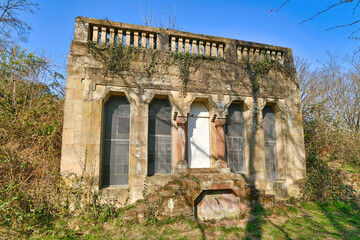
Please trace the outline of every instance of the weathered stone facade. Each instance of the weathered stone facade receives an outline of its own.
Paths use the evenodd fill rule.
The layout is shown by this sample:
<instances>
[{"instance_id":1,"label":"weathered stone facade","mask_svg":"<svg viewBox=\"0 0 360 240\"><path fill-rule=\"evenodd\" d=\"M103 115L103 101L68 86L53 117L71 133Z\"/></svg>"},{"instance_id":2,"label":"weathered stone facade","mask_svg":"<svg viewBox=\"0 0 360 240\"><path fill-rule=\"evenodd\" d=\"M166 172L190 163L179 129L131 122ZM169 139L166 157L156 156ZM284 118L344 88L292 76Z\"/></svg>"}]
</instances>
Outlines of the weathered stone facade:
<instances>
[{"instance_id":1,"label":"weathered stone facade","mask_svg":"<svg viewBox=\"0 0 360 240\"><path fill-rule=\"evenodd\" d=\"M209 176L215 177L188 187L197 189L188 195L191 207L200 208L202 216L209 205L205 191L218 191L213 193L225 202L231 202L241 208L251 187L281 199L299 195L299 183L305 176L305 159L299 86L293 64L293 58L291 49L243 41L163 29L78 17L75 26L75 34L68 59L61 169L62 174L72 173L82 175L85 166L87 175L93 178L97 188L101 188L106 195L124 202L128 199L132 203L143 198L144 183L147 178L148 194L156 194L163 187L179 178L193 174L197 175L196 168L189 170L189 142L188 131L193 103L201 103L208 109L209 139L209 168L214 170ZM111 96L123 96L129 103L130 108L128 172L128 184L120 186L103 186L102 179L104 155L104 106ZM149 106L154 100L166 98L171 105L171 169L169 173L148 176L149 120ZM242 150L244 171L232 172L228 167L226 151L225 131L228 109L233 104L238 104L242 110L244 132L242 137L244 141ZM89 51L89 41L96 45L117 44L134 49L127 67L120 72L106 73L107 65ZM266 163L263 109L267 107L274 113L276 146L273 155L276 173L270 180L267 174ZM181 54L190 54L200 56L190 65L188 79L181 77L181 63L175 59ZM263 74L251 66L265 61L270 62L276 67ZM234 208L228 214L240 215ZM172 200L166 206L178 205ZM163 212L171 211L167 207Z\"/></svg>"}]
</instances>

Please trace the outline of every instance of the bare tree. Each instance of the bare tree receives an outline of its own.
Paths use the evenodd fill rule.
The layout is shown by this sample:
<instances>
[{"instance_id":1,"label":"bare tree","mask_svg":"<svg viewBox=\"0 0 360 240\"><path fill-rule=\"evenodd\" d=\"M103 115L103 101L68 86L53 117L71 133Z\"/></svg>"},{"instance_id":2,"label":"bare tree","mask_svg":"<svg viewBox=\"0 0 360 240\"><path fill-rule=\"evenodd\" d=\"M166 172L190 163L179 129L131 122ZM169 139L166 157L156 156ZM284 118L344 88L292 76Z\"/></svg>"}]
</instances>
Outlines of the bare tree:
<instances>
[{"instance_id":1,"label":"bare tree","mask_svg":"<svg viewBox=\"0 0 360 240\"><path fill-rule=\"evenodd\" d=\"M140 7L139 5L139 11L143 21L143 24L146 26L154 26L155 12L155 10L150 8L150 0L148 3L148 9L146 12L143 7L144 6Z\"/></svg>"},{"instance_id":2,"label":"bare tree","mask_svg":"<svg viewBox=\"0 0 360 240\"><path fill-rule=\"evenodd\" d=\"M162 14L159 18L156 14L155 9L151 9L150 4L150 0L148 3L148 8L145 12L144 8L139 6L139 11L144 25L154 27L159 27L164 29L167 28L167 29L180 30L181 28L177 21L176 7L174 8L174 12L171 11L171 9L166 10L162 9Z\"/></svg>"},{"instance_id":3,"label":"bare tree","mask_svg":"<svg viewBox=\"0 0 360 240\"><path fill-rule=\"evenodd\" d=\"M13 40L14 36L14 31L21 41L26 41L28 33L31 29L31 27L21 19L19 18L19 14L22 12L34 13L38 8L38 4L30 0L0 0L0 45L4 46L7 43L12 40Z\"/></svg>"},{"instance_id":4,"label":"bare tree","mask_svg":"<svg viewBox=\"0 0 360 240\"><path fill-rule=\"evenodd\" d=\"M343 59L337 56L328 53L328 57L327 61L321 62L319 67L312 69L310 64L305 59L296 58L295 64L300 82L303 113L305 119L317 119L327 125L335 126L340 129L347 129L355 131L359 131L360 117L360 66L358 57L347 58Z\"/></svg>"},{"instance_id":5,"label":"bare tree","mask_svg":"<svg viewBox=\"0 0 360 240\"><path fill-rule=\"evenodd\" d=\"M314 19L320 15L334 8L335 8L347 5L352 5L352 15L354 18L352 21L339 24L338 25L327 28L326 30L331 30L337 28L339 28L357 26L357 28L350 34L348 38L353 39L360 39L357 35L359 33L360 29L359 25L360 23L360 0L331 0L329 5L325 7L321 10L316 13L311 17L306 19L299 23L301 24ZM280 7L275 10L275 12L279 11L281 9L291 1L292 0L285 0Z\"/></svg>"},{"instance_id":6,"label":"bare tree","mask_svg":"<svg viewBox=\"0 0 360 240\"><path fill-rule=\"evenodd\" d=\"M314 100L317 96L317 94L319 91L319 86L317 83L318 78L319 78L317 70L312 70L311 68L311 64L306 60L302 58L296 57L295 60L295 66L297 70L298 78L300 85L301 100L302 104L303 114L304 116L308 115Z\"/></svg>"},{"instance_id":7,"label":"bare tree","mask_svg":"<svg viewBox=\"0 0 360 240\"><path fill-rule=\"evenodd\" d=\"M352 67L351 66L351 70L347 73L347 77L349 80L348 88L346 94L346 98L350 104L345 105L344 113L347 123L348 126L352 129L358 131L356 132L360 132L360 65L358 57L357 58L351 57L353 58L347 59L350 63Z\"/></svg>"}]
</instances>

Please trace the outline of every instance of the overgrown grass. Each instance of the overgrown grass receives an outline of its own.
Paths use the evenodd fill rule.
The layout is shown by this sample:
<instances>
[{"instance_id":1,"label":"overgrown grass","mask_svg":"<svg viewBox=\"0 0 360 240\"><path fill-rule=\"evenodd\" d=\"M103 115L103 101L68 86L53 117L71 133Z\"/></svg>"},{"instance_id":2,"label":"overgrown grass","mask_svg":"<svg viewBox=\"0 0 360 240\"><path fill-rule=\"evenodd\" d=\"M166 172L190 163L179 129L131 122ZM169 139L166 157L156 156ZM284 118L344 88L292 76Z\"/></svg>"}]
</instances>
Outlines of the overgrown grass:
<instances>
[{"instance_id":1,"label":"overgrown grass","mask_svg":"<svg viewBox=\"0 0 360 240\"><path fill-rule=\"evenodd\" d=\"M337 202L330 205L311 202L303 202L298 207L291 205L279 208L275 208L270 212L260 217L260 215L256 216L254 221L247 225L239 221L230 221L224 225L206 225L187 218L176 218L160 220L150 225L145 223L124 222L119 218L111 218L106 221L94 220L90 218L69 217L65 218L61 217L54 219L51 225L44 226L31 234L28 238L31 239L350 239L360 239L360 213L357 209L342 202ZM7 229L9 239L16 239L22 236ZM5 226L0 227L0 237L4 237L1 233L4 233Z\"/></svg>"}]
</instances>

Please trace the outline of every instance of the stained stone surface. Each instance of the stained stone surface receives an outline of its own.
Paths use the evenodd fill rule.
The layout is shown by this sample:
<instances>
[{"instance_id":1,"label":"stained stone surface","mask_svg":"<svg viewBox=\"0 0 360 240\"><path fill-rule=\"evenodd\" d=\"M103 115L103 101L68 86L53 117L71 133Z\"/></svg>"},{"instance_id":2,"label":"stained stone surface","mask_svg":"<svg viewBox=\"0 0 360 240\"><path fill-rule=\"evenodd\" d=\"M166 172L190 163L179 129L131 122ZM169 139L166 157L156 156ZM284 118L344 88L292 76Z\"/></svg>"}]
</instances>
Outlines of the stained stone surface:
<instances>
[{"instance_id":1,"label":"stained stone surface","mask_svg":"<svg viewBox=\"0 0 360 240\"><path fill-rule=\"evenodd\" d=\"M64 176L83 174L83 167L86 162L86 175L93 179L94 188L101 188L101 174L103 155L104 104L113 95L125 96L130 104L129 185L102 188L105 198L116 199L121 203L134 203L144 198L143 189L147 187L148 195L155 203L159 203L158 217L179 215L184 212L194 216L194 202L204 190L231 189L235 194L219 194L217 198L223 207L232 217L235 210L228 202L236 203L240 200L240 218L245 218L248 213L250 195L255 194L266 205L270 206L274 198L281 199L298 196L301 183L305 176L306 169L300 93L293 62L292 49L238 40L135 25L88 18L78 17L75 23L75 33L68 57L61 164L61 172ZM167 98L172 106L171 145L171 174L147 176L148 126L149 105L154 98ZM234 173L227 169L227 164L218 164L218 152L224 160L222 145L217 135L223 131L217 131L215 121L226 118L231 103L241 105L244 110L244 156L246 168L243 173ZM187 118L193 102L201 102L209 109L210 159L210 169L187 169ZM135 31L141 53L134 55L128 71L123 71L121 75L104 75L104 64L93 57L86 43L91 40L104 44L115 41L132 45ZM271 106L275 113L277 148L278 180L266 180L266 171L262 109L266 106ZM174 50L180 55L186 44L198 44L196 49L187 45L192 54L214 54L223 48L223 58L220 53L209 58L204 57L194 66L190 66L190 74L185 93L179 66L175 64L167 65L165 60L169 58L169 51ZM271 70L269 74L254 82L246 61L261 61L267 54L289 71L285 73ZM157 64L154 72L150 76L145 70L153 55L151 48L157 48ZM200 205L206 210L204 216L213 209L215 219L219 210L213 206L211 198L205 197ZM129 213L128 218L132 218L136 215ZM146 41L140 38L146 35ZM203 48L200 52L199 43ZM121 34L121 38L115 37Z\"/></svg>"}]
</instances>

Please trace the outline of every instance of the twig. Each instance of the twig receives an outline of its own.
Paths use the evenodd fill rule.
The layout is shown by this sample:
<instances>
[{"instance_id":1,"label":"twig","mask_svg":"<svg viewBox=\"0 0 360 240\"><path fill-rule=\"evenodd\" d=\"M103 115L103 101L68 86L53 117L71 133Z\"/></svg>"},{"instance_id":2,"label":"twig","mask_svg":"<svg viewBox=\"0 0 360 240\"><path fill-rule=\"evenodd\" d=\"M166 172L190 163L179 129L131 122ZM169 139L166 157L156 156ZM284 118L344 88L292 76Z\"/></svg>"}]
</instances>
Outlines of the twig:
<instances>
[{"instance_id":1,"label":"twig","mask_svg":"<svg viewBox=\"0 0 360 240\"><path fill-rule=\"evenodd\" d=\"M279 8L275 10L275 13L278 11L290 1L291 0L286 0Z\"/></svg>"}]
</instances>

